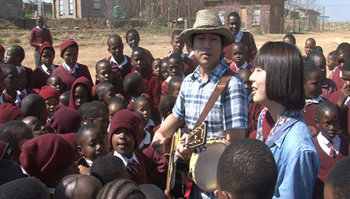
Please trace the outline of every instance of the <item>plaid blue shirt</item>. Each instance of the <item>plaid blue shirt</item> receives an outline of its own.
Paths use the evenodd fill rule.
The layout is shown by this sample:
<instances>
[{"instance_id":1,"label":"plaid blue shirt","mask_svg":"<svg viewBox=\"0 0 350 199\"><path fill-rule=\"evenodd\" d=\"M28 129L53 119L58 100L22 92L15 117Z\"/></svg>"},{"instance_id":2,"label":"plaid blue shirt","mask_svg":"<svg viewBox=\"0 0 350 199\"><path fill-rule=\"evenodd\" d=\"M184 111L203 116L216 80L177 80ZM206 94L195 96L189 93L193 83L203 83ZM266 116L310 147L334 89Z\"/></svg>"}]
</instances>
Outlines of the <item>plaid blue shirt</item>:
<instances>
[{"instance_id":1,"label":"plaid blue shirt","mask_svg":"<svg viewBox=\"0 0 350 199\"><path fill-rule=\"evenodd\" d=\"M248 102L244 84L242 80L238 75L234 75L230 80L227 86L217 100L205 119L208 123L207 136L210 138L216 136L226 139L225 131L233 128L242 129L246 129L248 124ZM184 119L189 129L193 128L208 100L215 88L217 84L226 71L230 69L222 58L218 65L213 70L206 81L202 82L198 67L194 72L186 77L183 82L175 105L173 109L173 113L175 117L181 120Z\"/></svg>"}]
</instances>

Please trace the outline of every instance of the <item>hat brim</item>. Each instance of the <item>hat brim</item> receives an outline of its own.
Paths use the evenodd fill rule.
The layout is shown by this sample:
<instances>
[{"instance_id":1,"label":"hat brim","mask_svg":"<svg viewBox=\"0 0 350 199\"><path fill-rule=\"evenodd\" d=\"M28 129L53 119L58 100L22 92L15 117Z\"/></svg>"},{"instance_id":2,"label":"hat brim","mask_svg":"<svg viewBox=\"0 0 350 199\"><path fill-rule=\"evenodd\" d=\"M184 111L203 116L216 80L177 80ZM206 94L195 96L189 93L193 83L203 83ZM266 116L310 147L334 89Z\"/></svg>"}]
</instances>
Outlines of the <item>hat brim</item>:
<instances>
[{"instance_id":1,"label":"hat brim","mask_svg":"<svg viewBox=\"0 0 350 199\"><path fill-rule=\"evenodd\" d=\"M230 30L223 26L219 27L214 27L196 28L192 28L184 30L180 35L180 39L190 47L194 47L192 45L193 43L192 38L193 40L193 35L196 34L208 33L217 34L221 35L223 39L223 45L224 47L233 43L234 41L234 37Z\"/></svg>"}]
</instances>

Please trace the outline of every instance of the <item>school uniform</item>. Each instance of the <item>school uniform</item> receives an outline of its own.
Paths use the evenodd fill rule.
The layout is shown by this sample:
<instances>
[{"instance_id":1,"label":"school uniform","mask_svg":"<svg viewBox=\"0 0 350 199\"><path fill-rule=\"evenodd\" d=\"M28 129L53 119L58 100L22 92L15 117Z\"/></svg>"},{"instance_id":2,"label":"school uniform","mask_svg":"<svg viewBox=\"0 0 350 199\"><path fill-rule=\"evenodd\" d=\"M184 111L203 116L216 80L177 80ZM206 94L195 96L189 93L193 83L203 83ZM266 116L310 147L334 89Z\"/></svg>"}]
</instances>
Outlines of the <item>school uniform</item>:
<instances>
[{"instance_id":1,"label":"school uniform","mask_svg":"<svg viewBox=\"0 0 350 199\"><path fill-rule=\"evenodd\" d=\"M246 60L252 65L254 61L257 51L256 45L252 34L248 32L246 32L240 31L236 36L235 42L241 42L245 44L246 48ZM224 48L224 56L226 60L232 60L233 52L232 54L233 48L232 50L232 45L228 45L228 46Z\"/></svg>"},{"instance_id":2,"label":"school uniform","mask_svg":"<svg viewBox=\"0 0 350 199\"><path fill-rule=\"evenodd\" d=\"M31 82L33 70L30 68L26 67L22 65L20 66L18 66L25 70L26 74L27 83L26 84L26 88L29 90L31 90Z\"/></svg>"},{"instance_id":3,"label":"school uniform","mask_svg":"<svg viewBox=\"0 0 350 199\"><path fill-rule=\"evenodd\" d=\"M233 60L230 64L230 69L234 72L238 74L241 69L249 69L253 74L254 70L254 67L251 65L246 61L245 61L243 65L239 67L239 65L238 67L234 61Z\"/></svg>"},{"instance_id":4,"label":"school uniform","mask_svg":"<svg viewBox=\"0 0 350 199\"><path fill-rule=\"evenodd\" d=\"M336 70L335 68L334 73L331 79L335 82L336 85L339 90L342 88L343 84L342 80L341 79L342 75L342 71L341 71L340 67L336 67Z\"/></svg>"},{"instance_id":5,"label":"school uniform","mask_svg":"<svg viewBox=\"0 0 350 199\"><path fill-rule=\"evenodd\" d=\"M336 83L332 80L328 78L324 78L326 79L322 80L320 84L321 84L322 93L321 96L322 97L325 99L329 99L329 98L333 92L337 91L338 90L337 87Z\"/></svg>"},{"instance_id":6,"label":"school uniform","mask_svg":"<svg viewBox=\"0 0 350 199\"><path fill-rule=\"evenodd\" d=\"M8 122L12 120L19 120L17 119L21 118L21 112L20 108L16 106L11 103L1 103L0 106L0 125L3 125Z\"/></svg>"},{"instance_id":7,"label":"school uniform","mask_svg":"<svg viewBox=\"0 0 350 199\"><path fill-rule=\"evenodd\" d=\"M348 98L341 107L338 107L338 115L339 125L343 135L347 135L348 137L350 130L350 125L348 125L350 122L350 114L349 110L350 98ZM329 101L330 101L336 105L341 91L339 88L339 90L335 92L330 96Z\"/></svg>"},{"instance_id":8,"label":"school uniform","mask_svg":"<svg viewBox=\"0 0 350 199\"><path fill-rule=\"evenodd\" d=\"M78 85L78 84L82 84L83 85L87 88L89 93L87 94L90 96L90 100L92 96L91 94L92 94L91 88L92 90L92 85L90 81L87 78L83 77L79 77L79 78L75 80L70 91L69 107L75 110L78 110L78 106L77 108L74 101L75 89Z\"/></svg>"},{"instance_id":9,"label":"school uniform","mask_svg":"<svg viewBox=\"0 0 350 199\"><path fill-rule=\"evenodd\" d=\"M87 66L82 64L76 63L74 67L71 69L65 62L53 71L52 76L56 75L60 77L64 86L65 86L65 90L70 90L75 80L80 77L86 77L91 83L92 86L93 84L92 79L88 68Z\"/></svg>"},{"instance_id":10,"label":"school uniform","mask_svg":"<svg viewBox=\"0 0 350 199\"><path fill-rule=\"evenodd\" d=\"M40 89L47 84L47 80L51 75L53 72L57 67L56 65L51 65L53 66L48 67L43 64L42 65L35 69L32 74L31 87L33 89Z\"/></svg>"},{"instance_id":11,"label":"school uniform","mask_svg":"<svg viewBox=\"0 0 350 199\"><path fill-rule=\"evenodd\" d=\"M42 43L47 42L52 45L53 42L50 30L43 26L43 28L41 28L38 26L36 26L36 27L32 29L30 40L30 45L33 47L35 47L35 54L34 59L35 57L35 62L36 66L39 66L41 62L40 60L39 51L39 44L44 44Z\"/></svg>"},{"instance_id":12,"label":"school uniform","mask_svg":"<svg viewBox=\"0 0 350 199\"><path fill-rule=\"evenodd\" d=\"M22 96L21 98L21 93L16 91L16 96L15 98L11 96L6 93L6 90L4 90L0 96L0 104L7 103L9 103L18 107L20 107L22 99L24 98Z\"/></svg>"},{"instance_id":13,"label":"school uniform","mask_svg":"<svg viewBox=\"0 0 350 199\"><path fill-rule=\"evenodd\" d=\"M123 79L124 79L126 75L130 73L132 71L131 58L125 55L124 56L123 62L119 63L115 60L113 56L111 56L104 59L108 61L109 61L113 69L115 68L118 69Z\"/></svg>"},{"instance_id":14,"label":"school uniform","mask_svg":"<svg viewBox=\"0 0 350 199\"><path fill-rule=\"evenodd\" d=\"M248 112L248 133L251 134L252 132L257 130L257 124L260 113L263 108L264 107L259 104L255 103L253 100L253 95L249 95L248 98L249 103ZM249 137L249 136L250 135L246 136ZM255 136L254 137L255 139Z\"/></svg>"},{"instance_id":15,"label":"school uniform","mask_svg":"<svg viewBox=\"0 0 350 199\"><path fill-rule=\"evenodd\" d=\"M170 75L166 80L162 82L161 87L161 96L163 97L167 95L169 95L169 83L172 78ZM182 79L185 79L186 76L183 74L182 75Z\"/></svg>"},{"instance_id":16,"label":"school uniform","mask_svg":"<svg viewBox=\"0 0 350 199\"><path fill-rule=\"evenodd\" d=\"M185 76L189 75L191 73L195 70L196 66L192 60L193 59L188 58L183 52L180 56L181 56L183 66L182 71ZM172 53L174 52L170 52L169 57Z\"/></svg>"},{"instance_id":17,"label":"school uniform","mask_svg":"<svg viewBox=\"0 0 350 199\"><path fill-rule=\"evenodd\" d=\"M316 119L316 112L318 104L325 100L321 97L317 97L319 98L311 99L306 99L305 107L301 111L304 118L305 122L309 128L313 136L314 135L318 133L320 129L317 127L315 119Z\"/></svg>"},{"instance_id":18,"label":"school uniform","mask_svg":"<svg viewBox=\"0 0 350 199\"><path fill-rule=\"evenodd\" d=\"M320 169L317 180L314 186L314 193L313 198L318 199L323 199L324 184L326 180L331 169L341 160L345 157L349 155L349 149L350 151L349 142L349 138L342 136L337 136L330 141L320 133L314 139L317 151L319 155L320 161ZM334 158L332 153L332 151L333 147L335 150Z\"/></svg>"}]
</instances>

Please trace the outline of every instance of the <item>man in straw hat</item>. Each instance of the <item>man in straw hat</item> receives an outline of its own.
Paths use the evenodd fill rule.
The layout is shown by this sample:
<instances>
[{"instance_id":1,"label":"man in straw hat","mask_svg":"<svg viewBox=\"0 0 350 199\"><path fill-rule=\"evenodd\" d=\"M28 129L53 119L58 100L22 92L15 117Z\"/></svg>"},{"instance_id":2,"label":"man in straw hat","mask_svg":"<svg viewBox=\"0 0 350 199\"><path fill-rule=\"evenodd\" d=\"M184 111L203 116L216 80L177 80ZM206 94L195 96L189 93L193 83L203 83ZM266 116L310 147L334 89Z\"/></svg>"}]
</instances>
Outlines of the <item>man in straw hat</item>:
<instances>
[{"instance_id":1,"label":"man in straw hat","mask_svg":"<svg viewBox=\"0 0 350 199\"><path fill-rule=\"evenodd\" d=\"M224 47L232 43L234 39L230 30L223 26L218 16L213 12L209 10L199 10L193 28L185 30L181 33L180 38L182 40L194 50L195 57L198 61L199 65L194 72L188 75L184 80L172 114L168 116L154 136L153 142L153 146L160 146L164 145L165 140L170 137L177 128L181 127L185 122L189 130L193 128L201 113L220 80L224 75L226 71L230 69L222 57L222 52ZM248 106L247 97L243 81L236 74L232 76L227 85L204 120L208 123L207 134L207 138L218 137L229 141L245 137L248 120ZM177 154L180 158L189 159L192 152L185 147L185 139L188 134L185 134L178 145Z\"/></svg>"}]
</instances>

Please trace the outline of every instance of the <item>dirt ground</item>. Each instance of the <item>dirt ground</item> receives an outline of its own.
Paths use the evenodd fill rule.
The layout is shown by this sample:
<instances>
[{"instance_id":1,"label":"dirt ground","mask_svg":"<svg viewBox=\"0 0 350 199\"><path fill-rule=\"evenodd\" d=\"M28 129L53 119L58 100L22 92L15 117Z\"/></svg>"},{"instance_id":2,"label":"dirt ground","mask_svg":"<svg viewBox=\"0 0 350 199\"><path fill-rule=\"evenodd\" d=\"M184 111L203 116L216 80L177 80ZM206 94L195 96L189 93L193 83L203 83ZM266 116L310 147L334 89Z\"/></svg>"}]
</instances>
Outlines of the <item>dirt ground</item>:
<instances>
[{"instance_id":1,"label":"dirt ground","mask_svg":"<svg viewBox=\"0 0 350 199\"><path fill-rule=\"evenodd\" d=\"M80 46L78 62L89 66L92 77L95 77L95 73L94 66L97 61L106 57L109 56L106 43L108 35L115 33L120 35L123 37L124 45L124 54L129 55L131 54L131 49L125 42L125 31L121 31L109 29L100 30L96 29L86 29L84 30L70 30L66 31L60 30L56 30L52 31L54 42L54 47L56 51L56 55L54 63L58 65L62 63L63 61L59 54L59 44L67 38L72 38L76 40ZM303 46L306 39L312 37L316 39L317 44L323 48L325 56L337 47L340 43L345 42L350 43L350 31L346 31L342 32L332 32L300 34L295 35L297 41L297 45L303 54L304 54ZM0 33L0 40L6 48L14 44L18 44L24 47L26 55L23 65L34 68L34 57L33 59L34 49L29 45L30 33L32 31L26 30L20 30L2 30ZM167 56L171 49L170 42L170 36L166 33L154 33L140 30L141 41L140 46L149 49L155 58L161 58ZM282 39L284 35L280 34L269 34L267 35L255 35L254 37L258 50L266 41L278 41Z\"/></svg>"}]
</instances>

